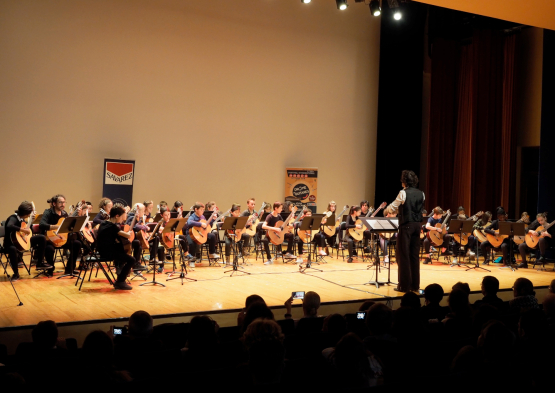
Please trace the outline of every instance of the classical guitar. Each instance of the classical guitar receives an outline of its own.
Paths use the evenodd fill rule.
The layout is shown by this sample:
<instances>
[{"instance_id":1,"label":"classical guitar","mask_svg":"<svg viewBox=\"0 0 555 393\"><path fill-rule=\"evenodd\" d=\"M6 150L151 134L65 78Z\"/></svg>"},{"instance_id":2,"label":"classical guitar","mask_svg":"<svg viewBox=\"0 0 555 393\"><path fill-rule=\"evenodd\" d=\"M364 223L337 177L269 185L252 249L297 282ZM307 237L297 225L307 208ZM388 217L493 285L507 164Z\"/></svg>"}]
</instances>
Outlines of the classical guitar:
<instances>
[{"instance_id":1,"label":"classical guitar","mask_svg":"<svg viewBox=\"0 0 555 393\"><path fill-rule=\"evenodd\" d=\"M162 233L162 242L163 246L167 249L174 249L175 247L175 235L177 235L173 232L165 232L167 233ZM179 219L183 217L182 216L183 209L181 205L178 209L178 214L177 218ZM176 234L178 235L182 234L182 232L181 231ZM163 222L164 226L167 225L165 224L167 223Z\"/></svg>"},{"instance_id":2,"label":"classical guitar","mask_svg":"<svg viewBox=\"0 0 555 393\"><path fill-rule=\"evenodd\" d=\"M202 223L206 223L206 227L198 226L199 227L194 226L189 229L189 234L191 238L195 243L200 245L206 243L209 234L212 230L212 222L215 221L214 216L215 212L211 217L209 221L203 218L198 222ZM229 209L226 213L218 215L216 219L221 219L224 215L228 214L230 210Z\"/></svg>"},{"instance_id":3,"label":"classical guitar","mask_svg":"<svg viewBox=\"0 0 555 393\"><path fill-rule=\"evenodd\" d=\"M349 205L345 205L340 213L336 215L336 219L334 225L324 225L323 230L324 228L324 232L327 237L331 237L335 235L336 231L336 228L340 226L342 217L345 212L349 209Z\"/></svg>"},{"instance_id":4,"label":"classical guitar","mask_svg":"<svg viewBox=\"0 0 555 393\"><path fill-rule=\"evenodd\" d=\"M453 234L453 236L456 241L462 245L467 245L468 243L468 239L471 234L463 232L462 234L456 233ZM481 211L480 211L473 216L466 220L470 220L475 221L485 213Z\"/></svg>"},{"instance_id":5,"label":"classical guitar","mask_svg":"<svg viewBox=\"0 0 555 393\"><path fill-rule=\"evenodd\" d=\"M539 242L539 240L548 229L555 224L555 220L554 222L549 223L544 226L539 226L535 231L538 235L539 236L535 236L528 234L526 234L525 239L527 246L533 249L537 247Z\"/></svg>"},{"instance_id":6,"label":"classical guitar","mask_svg":"<svg viewBox=\"0 0 555 393\"><path fill-rule=\"evenodd\" d=\"M67 241L67 233L60 234L56 234L57 229L53 230L48 230L46 236L48 241L50 241L57 248L62 247ZM81 206L87 202L83 200L78 203L78 204L73 213L68 217L72 217L77 215ZM65 217L60 217L56 225L60 227L65 219Z\"/></svg>"},{"instance_id":7,"label":"classical guitar","mask_svg":"<svg viewBox=\"0 0 555 393\"><path fill-rule=\"evenodd\" d=\"M487 239L486 235L483 231L483 229L488 228L491 224L491 222L489 222L481 229L476 229L473 231L473 235L477 238L480 243L487 241Z\"/></svg>"},{"instance_id":8,"label":"classical guitar","mask_svg":"<svg viewBox=\"0 0 555 393\"><path fill-rule=\"evenodd\" d=\"M441 246L443 244L443 240L444 236L447 232L447 230L446 225L451 215L450 209L449 211L448 209L446 216L442 224L439 223L434 226L439 229L440 227L441 231L428 231L427 235L430 240L433 244L437 246Z\"/></svg>"},{"instance_id":9,"label":"classical guitar","mask_svg":"<svg viewBox=\"0 0 555 393\"><path fill-rule=\"evenodd\" d=\"M519 223L525 223L525 230L528 225L526 224L529 224L529 216L528 214L524 214L520 217L522 218L516 222ZM518 245L522 244L525 240L525 236L514 236L513 239L514 243Z\"/></svg>"},{"instance_id":10,"label":"classical guitar","mask_svg":"<svg viewBox=\"0 0 555 393\"><path fill-rule=\"evenodd\" d=\"M252 237L256 234L257 227L260 222L260 216L264 209L267 205L264 201L261 208L258 212L257 212L250 216L254 216L250 227L248 228L245 227L245 229L243 233L246 233Z\"/></svg>"},{"instance_id":11,"label":"classical guitar","mask_svg":"<svg viewBox=\"0 0 555 393\"><path fill-rule=\"evenodd\" d=\"M363 239L364 235L364 231L366 230L363 224L362 220L358 219L355 223L355 225L360 225L361 229L355 228L349 228L349 234L353 239L357 241L361 241ZM371 207L365 217L367 217L371 214L370 210L372 210L372 215L369 217L375 217L378 212L387 206L387 202L384 202L375 210Z\"/></svg>"},{"instance_id":12,"label":"classical guitar","mask_svg":"<svg viewBox=\"0 0 555 393\"><path fill-rule=\"evenodd\" d=\"M145 250L150 248L149 247L148 238L148 234L146 230L140 229L142 230L137 231L135 235L141 246L141 248ZM143 215L143 217L142 221L143 225L146 225L146 215Z\"/></svg>"},{"instance_id":13,"label":"classical guitar","mask_svg":"<svg viewBox=\"0 0 555 393\"><path fill-rule=\"evenodd\" d=\"M236 238L236 242L240 241L243 234L245 233L249 233L250 234L248 235L253 236L256 230L256 226L253 224L253 220L257 219L259 215L263 210L266 204L264 202L261 208L258 212L255 212L251 215L249 217L243 229L231 230L227 231L231 234L235 234ZM250 224L250 228L247 229L247 228ZM249 232L248 229L252 230ZM253 235L250 235L252 232L253 234Z\"/></svg>"},{"instance_id":14,"label":"classical guitar","mask_svg":"<svg viewBox=\"0 0 555 393\"><path fill-rule=\"evenodd\" d=\"M20 231L13 232L11 235L12 242L19 251L27 251L31 248L30 240L32 235L32 223L36 214L34 202L31 202L32 206L33 206L33 210L31 214L28 219L27 224L25 221L21 222L21 229L30 229L31 233L27 235L24 232Z\"/></svg>"},{"instance_id":15,"label":"classical guitar","mask_svg":"<svg viewBox=\"0 0 555 393\"><path fill-rule=\"evenodd\" d=\"M89 220L88 212L87 211L87 216L85 224L81 232L82 235L86 240L88 242L91 244L95 242L95 239L93 234L92 225L90 221Z\"/></svg>"},{"instance_id":16,"label":"classical guitar","mask_svg":"<svg viewBox=\"0 0 555 393\"><path fill-rule=\"evenodd\" d=\"M275 223L275 227L281 230L278 232L271 230L266 231L268 239L275 245L281 245L284 241L286 230L284 230L287 224L291 219L297 210L297 206L293 206L291 210L290 214L285 221L279 221Z\"/></svg>"},{"instance_id":17,"label":"classical guitar","mask_svg":"<svg viewBox=\"0 0 555 393\"><path fill-rule=\"evenodd\" d=\"M133 250L132 249L132 243L135 237L135 233L132 229L135 225L137 216L135 215L130 225L123 225L121 229L121 231L126 232L130 232L130 234L129 238L127 238L123 236L121 236L121 242L127 254L131 255Z\"/></svg>"},{"instance_id":18,"label":"classical guitar","mask_svg":"<svg viewBox=\"0 0 555 393\"><path fill-rule=\"evenodd\" d=\"M295 224L300 221L301 218L304 217L304 208L303 208L296 217L292 224L288 225L289 228L288 229L289 232L294 234L295 232Z\"/></svg>"}]
</instances>

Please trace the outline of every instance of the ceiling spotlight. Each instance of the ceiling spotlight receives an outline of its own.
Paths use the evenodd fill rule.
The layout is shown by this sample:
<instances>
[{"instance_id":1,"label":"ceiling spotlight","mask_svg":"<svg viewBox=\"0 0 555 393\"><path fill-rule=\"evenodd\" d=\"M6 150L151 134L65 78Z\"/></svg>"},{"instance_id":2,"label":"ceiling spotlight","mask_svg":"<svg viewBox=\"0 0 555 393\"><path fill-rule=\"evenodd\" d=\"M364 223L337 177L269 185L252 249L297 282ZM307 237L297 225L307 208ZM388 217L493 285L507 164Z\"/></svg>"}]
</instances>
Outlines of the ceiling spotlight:
<instances>
[{"instance_id":1,"label":"ceiling spotlight","mask_svg":"<svg viewBox=\"0 0 555 393\"><path fill-rule=\"evenodd\" d=\"M348 6L347 4L347 0L336 0L336 4L338 9L341 10L346 10Z\"/></svg>"},{"instance_id":2,"label":"ceiling spotlight","mask_svg":"<svg viewBox=\"0 0 555 393\"><path fill-rule=\"evenodd\" d=\"M301 3L306 4L310 3L312 1L310 0L301 0Z\"/></svg>"},{"instance_id":3,"label":"ceiling spotlight","mask_svg":"<svg viewBox=\"0 0 555 393\"><path fill-rule=\"evenodd\" d=\"M400 20L402 18L402 14L400 10L397 10L395 11L393 16L395 20Z\"/></svg>"},{"instance_id":4,"label":"ceiling spotlight","mask_svg":"<svg viewBox=\"0 0 555 393\"><path fill-rule=\"evenodd\" d=\"M372 15L376 17L381 15L381 10L379 0L371 0L369 5L370 9Z\"/></svg>"}]
</instances>

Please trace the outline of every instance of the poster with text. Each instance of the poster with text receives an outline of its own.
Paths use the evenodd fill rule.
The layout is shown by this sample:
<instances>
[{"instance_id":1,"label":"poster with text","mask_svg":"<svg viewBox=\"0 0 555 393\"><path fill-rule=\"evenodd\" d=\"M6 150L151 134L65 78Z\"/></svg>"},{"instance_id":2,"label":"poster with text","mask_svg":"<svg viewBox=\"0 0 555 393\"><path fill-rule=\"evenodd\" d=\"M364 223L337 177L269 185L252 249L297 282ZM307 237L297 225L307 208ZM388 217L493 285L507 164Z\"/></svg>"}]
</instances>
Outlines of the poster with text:
<instances>
[{"instance_id":1,"label":"poster with text","mask_svg":"<svg viewBox=\"0 0 555 393\"><path fill-rule=\"evenodd\" d=\"M299 208L301 205L308 206L315 214L317 203L317 182L318 168L286 168L285 181L285 201L293 201Z\"/></svg>"},{"instance_id":2,"label":"poster with text","mask_svg":"<svg viewBox=\"0 0 555 393\"><path fill-rule=\"evenodd\" d=\"M103 197L108 197L115 203L120 203L129 206L132 204L132 199L134 178L135 160L106 159L104 160L103 183Z\"/></svg>"}]
</instances>

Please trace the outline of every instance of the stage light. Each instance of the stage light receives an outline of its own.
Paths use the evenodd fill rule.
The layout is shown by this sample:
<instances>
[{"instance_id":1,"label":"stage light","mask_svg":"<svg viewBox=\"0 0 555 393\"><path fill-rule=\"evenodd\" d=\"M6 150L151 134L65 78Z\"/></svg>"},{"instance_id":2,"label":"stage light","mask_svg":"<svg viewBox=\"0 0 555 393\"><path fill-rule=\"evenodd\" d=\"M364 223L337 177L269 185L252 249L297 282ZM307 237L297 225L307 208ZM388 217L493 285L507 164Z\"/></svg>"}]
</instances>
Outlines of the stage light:
<instances>
[{"instance_id":1,"label":"stage light","mask_svg":"<svg viewBox=\"0 0 555 393\"><path fill-rule=\"evenodd\" d=\"M311 2L311 0L302 0L300 1L304 4L307 4Z\"/></svg>"},{"instance_id":2,"label":"stage light","mask_svg":"<svg viewBox=\"0 0 555 393\"><path fill-rule=\"evenodd\" d=\"M369 3L370 10L372 15L376 17L381 15L381 10L379 0L371 0L370 5Z\"/></svg>"},{"instance_id":3,"label":"stage light","mask_svg":"<svg viewBox=\"0 0 555 393\"><path fill-rule=\"evenodd\" d=\"M395 20L400 20L402 18L402 14L400 10L396 10L393 16Z\"/></svg>"},{"instance_id":4,"label":"stage light","mask_svg":"<svg viewBox=\"0 0 555 393\"><path fill-rule=\"evenodd\" d=\"M336 4L338 9L341 10L346 10L348 6L347 1L348 0L336 0Z\"/></svg>"}]
</instances>

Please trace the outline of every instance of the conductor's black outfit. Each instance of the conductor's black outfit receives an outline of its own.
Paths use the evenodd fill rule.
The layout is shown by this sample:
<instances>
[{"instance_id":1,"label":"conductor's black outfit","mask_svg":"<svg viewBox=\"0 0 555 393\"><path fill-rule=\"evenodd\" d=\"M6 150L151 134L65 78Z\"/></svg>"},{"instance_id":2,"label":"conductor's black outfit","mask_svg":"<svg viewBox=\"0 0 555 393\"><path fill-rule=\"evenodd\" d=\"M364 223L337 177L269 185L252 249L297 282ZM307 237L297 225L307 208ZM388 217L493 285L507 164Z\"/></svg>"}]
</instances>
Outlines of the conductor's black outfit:
<instances>
[{"instance_id":1,"label":"conductor's black outfit","mask_svg":"<svg viewBox=\"0 0 555 393\"><path fill-rule=\"evenodd\" d=\"M399 194L396 199L391 205L397 208L399 212L399 232L397 240L396 253L396 258L398 265L398 290L403 292L416 291L420 288L420 274L419 270L420 266L419 256L422 210L425 198L424 194L421 190L411 187L405 187Z\"/></svg>"}]
</instances>

